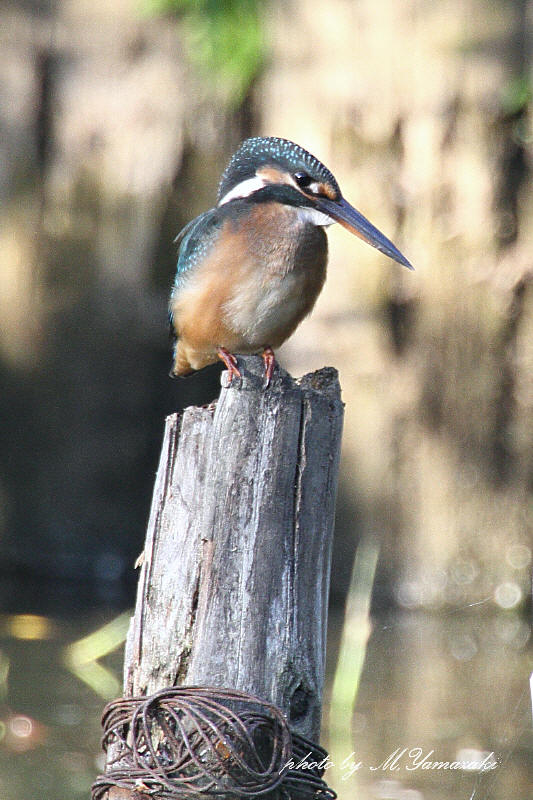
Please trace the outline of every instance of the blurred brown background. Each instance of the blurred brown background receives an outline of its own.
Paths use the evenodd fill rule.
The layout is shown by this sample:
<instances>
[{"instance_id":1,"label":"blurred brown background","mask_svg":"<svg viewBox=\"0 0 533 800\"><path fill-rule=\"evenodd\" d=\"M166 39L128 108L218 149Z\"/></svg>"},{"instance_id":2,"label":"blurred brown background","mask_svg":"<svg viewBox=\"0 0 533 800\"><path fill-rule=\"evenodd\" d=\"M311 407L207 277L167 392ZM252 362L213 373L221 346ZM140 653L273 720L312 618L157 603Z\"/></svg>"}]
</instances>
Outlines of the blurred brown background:
<instances>
[{"instance_id":1,"label":"blurred brown background","mask_svg":"<svg viewBox=\"0 0 533 800\"><path fill-rule=\"evenodd\" d=\"M279 353L280 362L296 376L328 364L338 367L347 409L332 585L330 671L334 668L352 563L357 556L328 731L334 760L354 750L368 765L409 744L435 748L437 760L494 751L502 765L483 782L470 774L366 776L344 796L404 800L523 800L531 790L531 722L527 681L533 666L528 650L533 501L533 238L531 79L533 2L516 0L3 0L0 16L0 604L0 669L0 795L7 800L84 797L95 775L99 706L119 689L120 661L99 673L103 644L91 639L94 683L73 664L70 644L131 605L136 576L132 564L141 549L166 413L217 397L220 366L183 381L171 381L166 313L176 256L173 239L185 222L214 204L219 176L239 142L248 135L282 135L306 147L334 172L346 197L398 245L417 269L410 273L336 227L330 230L330 276L313 314ZM112 640L119 647L125 621L122 617Z\"/></svg>"},{"instance_id":2,"label":"blurred brown background","mask_svg":"<svg viewBox=\"0 0 533 800\"><path fill-rule=\"evenodd\" d=\"M405 251L417 269L411 275L337 228L330 231L330 275L319 305L279 356L294 375L331 363L339 368L347 410L334 592L345 588L355 543L363 535L379 536L378 598L411 606L475 601L501 591L524 597L528 586L533 475L533 327L530 79L531 3L411 0L288 2L154 0L150 3L29 0L2 5L0 37L0 276L1 474L0 551L4 570L113 583L132 576L131 564L141 545L165 413L218 393L218 369L184 382L170 382L166 306L175 260L174 237L184 223L214 202L217 181L227 159L242 138L255 134L283 135L307 147L334 171L346 196Z\"/></svg>"}]
</instances>

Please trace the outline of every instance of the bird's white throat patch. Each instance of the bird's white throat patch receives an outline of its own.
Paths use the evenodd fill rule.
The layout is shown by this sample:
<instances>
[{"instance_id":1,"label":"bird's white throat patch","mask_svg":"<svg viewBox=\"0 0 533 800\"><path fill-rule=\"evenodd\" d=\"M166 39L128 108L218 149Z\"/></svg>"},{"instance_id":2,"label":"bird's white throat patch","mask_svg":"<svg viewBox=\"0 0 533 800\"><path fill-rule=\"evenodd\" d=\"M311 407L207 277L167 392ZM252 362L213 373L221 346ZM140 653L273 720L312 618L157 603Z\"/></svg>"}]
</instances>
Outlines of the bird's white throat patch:
<instances>
[{"instance_id":1,"label":"bird's white throat patch","mask_svg":"<svg viewBox=\"0 0 533 800\"><path fill-rule=\"evenodd\" d=\"M303 223L309 223L318 226L324 227L335 223L334 219L326 214L316 209L309 207L297 207L297 213L299 220Z\"/></svg>"}]
</instances>

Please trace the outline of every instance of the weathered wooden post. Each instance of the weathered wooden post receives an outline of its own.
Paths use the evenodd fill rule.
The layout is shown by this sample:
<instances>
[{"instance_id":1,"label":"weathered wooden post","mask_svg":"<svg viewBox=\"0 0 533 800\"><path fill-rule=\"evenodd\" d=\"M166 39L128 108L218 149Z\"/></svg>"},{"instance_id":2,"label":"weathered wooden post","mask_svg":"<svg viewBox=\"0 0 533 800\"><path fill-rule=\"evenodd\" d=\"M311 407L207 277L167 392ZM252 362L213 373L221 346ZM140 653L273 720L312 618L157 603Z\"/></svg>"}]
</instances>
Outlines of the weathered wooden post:
<instances>
[{"instance_id":1,"label":"weathered wooden post","mask_svg":"<svg viewBox=\"0 0 533 800\"><path fill-rule=\"evenodd\" d=\"M244 691L280 708L293 732L318 741L324 672L331 547L343 411L336 371L328 367L297 382L279 367L268 390L263 389L263 363L257 356L240 359L244 377L226 387L227 373L223 373L223 390L215 405L190 409L168 418L155 487L136 604L126 645L124 698L147 696L166 687L203 686ZM139 797L140 783L134 793L124 793L124 789L109 788L109 797ZM108 769L118 757L111 736L108 749Z\"/></svg>"}]
</instances>

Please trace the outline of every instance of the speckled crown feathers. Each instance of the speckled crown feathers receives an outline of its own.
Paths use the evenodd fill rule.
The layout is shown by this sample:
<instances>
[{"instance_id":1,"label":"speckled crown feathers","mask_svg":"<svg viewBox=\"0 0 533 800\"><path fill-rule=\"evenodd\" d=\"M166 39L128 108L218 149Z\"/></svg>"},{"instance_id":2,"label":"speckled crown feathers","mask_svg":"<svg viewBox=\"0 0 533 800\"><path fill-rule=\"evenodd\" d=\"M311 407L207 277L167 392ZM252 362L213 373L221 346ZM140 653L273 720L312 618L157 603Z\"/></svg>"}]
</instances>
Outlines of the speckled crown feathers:
<instances>
[{"instance_id":1,"label":"speckled crown feathers","mask_svg":"<svg viewBox=\"0 0 533 800\"><path fill-rule=\"evenodd\" d=\"M332 173L316 158L302 147L291 141L275 137L253 137L245 140L231 158L220 180L217 197L219 201L234 187L243 181L254 176L256 171L257 167L268 164L279 166L290 172L301 170L305 171L316 181L330 184L340 193L339 187Z\"/></svg>"}]
</instances>

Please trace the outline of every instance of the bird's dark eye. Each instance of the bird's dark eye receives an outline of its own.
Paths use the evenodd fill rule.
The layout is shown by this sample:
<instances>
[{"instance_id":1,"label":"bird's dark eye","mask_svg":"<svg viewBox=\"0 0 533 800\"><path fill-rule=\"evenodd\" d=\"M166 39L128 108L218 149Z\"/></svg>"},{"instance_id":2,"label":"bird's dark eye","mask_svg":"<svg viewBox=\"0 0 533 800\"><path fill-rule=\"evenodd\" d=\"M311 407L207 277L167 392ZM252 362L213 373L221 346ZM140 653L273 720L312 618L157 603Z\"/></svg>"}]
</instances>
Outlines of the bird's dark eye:
<instances>
[{"instance_id":1,"label":"bird's dark eye","mask_svg":"<svg viewBox=\"0 0 533 800\"><path fill-rule=\"evenodd\" d=\"M313 182L313 178L303 171L299 171L294 174L294 179L297 184L301 188L305 188L309 186Z\"/></svg>"}]
</instances>

